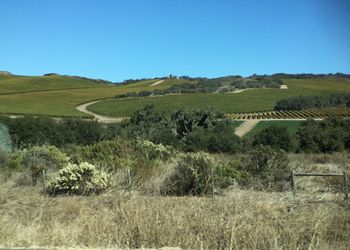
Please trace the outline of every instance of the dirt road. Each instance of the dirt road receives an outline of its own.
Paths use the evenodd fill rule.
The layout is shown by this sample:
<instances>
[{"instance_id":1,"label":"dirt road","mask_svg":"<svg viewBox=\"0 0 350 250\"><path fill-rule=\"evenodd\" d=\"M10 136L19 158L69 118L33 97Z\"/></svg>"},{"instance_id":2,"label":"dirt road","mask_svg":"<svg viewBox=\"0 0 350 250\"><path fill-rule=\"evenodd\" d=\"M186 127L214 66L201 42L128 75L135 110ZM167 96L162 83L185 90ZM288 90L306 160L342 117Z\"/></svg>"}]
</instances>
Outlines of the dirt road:
<instances>
[{"instance_id":1,"label":"dirt road","mask_svg":"<svg viewBox=\"0 0 350 250\"><path fill-rule=\"evenodd\" d=\"M158 81L150 85L151 86L155 86L160 84L165 81L163 80L159 80L161 81Z\"/></svg>"},{"instance_id":2,"label":"dirt road","mask_svg":"<svg viewBox=\"0 0 350 250\"><path fill-rule=\"evenodd\" d=\"M235 133L237 136L242 137L250 131L258 124L260 120L259 120L251 119L253 120L248 120L244 121L241 125L236 128Z\"/></svg>"},{"instance_id":3,"label":"dirt road","mask_svg":"<svg viewBox=\"0 0 350 250\"><path fill-rule=\"evenodd\" d=\"M114 123L122 121L125 118L118 118L105 116L97 114L88 110L87 109L88 106L99 102L102 100L96 100L98 101L94 101L83 104L76 107L77 110L82 112L88 114L92 115L98 121L104 123Z\"/></svg>"}]
</instances>

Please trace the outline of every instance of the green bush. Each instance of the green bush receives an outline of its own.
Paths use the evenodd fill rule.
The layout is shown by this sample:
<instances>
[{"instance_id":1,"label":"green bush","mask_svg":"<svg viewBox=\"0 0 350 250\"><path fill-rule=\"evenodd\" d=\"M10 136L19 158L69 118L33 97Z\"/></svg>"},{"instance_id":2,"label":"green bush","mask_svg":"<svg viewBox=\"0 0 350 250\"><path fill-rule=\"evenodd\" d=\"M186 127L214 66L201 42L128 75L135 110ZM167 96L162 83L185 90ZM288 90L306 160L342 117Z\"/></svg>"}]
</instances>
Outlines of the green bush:
<instances>
[{"instance_id":1,"label":"green bush","mask_svg":"<svg viewBox=\"0 0 350 250\"><path fill-rule=\"evenodd\" d=\"M135 158L133 151L132 146L130 142L126 140L115 140L111 141L106 141L100 142L92 145L81 147L81 157L82 161L90 162L95 165L108 171L113 171L124 167L129 168L134 167L126 164L134 161L125 161L126 158Z\"/></svg>"},{"instance_id":2,"label":"green bush","mask_svg":"<svg viewBox=\"0 0 350 250\"><path fill-rule=\"evenodd\" d=\"M190 153L180 154L173 172L167 177L163 183L161 190L162 194L167 195L183 196L184 195L204 195L212 193L212 177L214 177L215 192L223 188L226 188L234 184L235 178L240 174L236 168L236 166L231 164L224 164L216 163L214 159L209 154L202 152Z\"/></svg>"},{"instance_id":3,"label":"green bush","mask_svg":"<svg viewBox=\"0 0 350 250\"><path fill-rule=\"evenodd\" d=\"M277 186L284 181L289 180L290 174L290 162L287 155L284 150L278 149L276 150L269 146L260 145L250 152L248 166L247 170L253 177L257 179L262 183L264 187L268 187Z\"/></svg>"},{"instance_id":4,"label":"green bush","mask_svg":"<svg viewBox=\"0 0 350 250\"><path fill-rule=\"evenodd\" d=\"M302 123L298 130L297 134L299 143L299 150L309 153L330 153L342 151L345 149L350 149L350 121L339 117L333 117L317 122L313 120L309 120Z\"/></svg>"},{"instance_id":5,"label":"green bush","mask_svg":"<svg viewBox=\"0 0 350 250\"><path fill-rule=\"evenodd\" d=\"M57 148L54 146L35 146L35 147L28 149L23 150L18 152L16 156L14 157L13 164L19 163L27 169L30 169L32 176L33 185L35 185L43 170L47 171L50 170L56 171L56 170L60 169L68 163L69 158Z\"/></svg>"},{"instance_id":6,"label":"green bush","mask_svg":"<svg viewBox=\"0 0 350 250\"><path fill-rule=\"evenodd\" d=\"M0 148L0 167L5 166L9 163L9 161L8 154L2 150Z\"/></svg>"},{"instance_id":7,"label":"green bush","mask_svg":"<svg viewBox=\"0 0 350 250\"><path fill-rule=\"evenodd\" d=\"M234 134L235 129L230 124L226 123L218 123L215 127L207 128L207 129L199 127L195 129L190 133L182 140L181 149L188 152L193 152L204 151L214 153L235 153L239 151L241 147L241 141L239 137Z\"/></svg>"},{"instance_id":8,"label":"green bush","mask_svg":"<svg viewBox=\"0 0 350 250\"><path fill-rule=\"evenodd\" d=\"M253 142L253 146L262 145L268 145L275 149L282 149L286 151L293 151L295 148L295 143L291 135L285 127L281 127L274 125L272 125L268 127L255 134Z\"/></svg>"},{"instance_id":9,"label":"green bush","mask_svg":"<svg viewBox=\"0 0 350 250\"><path fill-rule=\"evenodd\" d=\"M26 116L26 117L14 119L9 119L4 117L0 117L0 122L4 123L8 128L14 148L23 148L35 145L46 145L44 144L54 145L58 147L63 147L69 144L86 145L90 145L103 140L113 140L120 132L119 124L103 124L96 121L89 121L81 119L66 118L58 121L52 118L44 117L34 117ZM2 143L1 136L1 125L0 128L0 148ZM9 142L6 143L8 146ZM10 138L7 139L8 142Z\"/></svg>"},{"instance_id":10,"label":"green bush","mask_svg":"<svg viewBox=\"0 0 350 250\"><path fill-rule=\"evenodd\" d=\"M121 169L129 169L131 170L133 185L142 185L151 177L160 171L164 161L169 159L173 152L172 148L159 144L155 144L149 141L139 140L116 140L112 141L105 141L93 145L87 146L81 148L81 159L84 161L90 162L96 166L109 172L115 172Z\"/></svg>"},{"instance_id":11,"label":"green bush","mask_svg":"<svg viewBox=\"0 0 350 250\"><path fill-rule=\"evenodd\" d=\"M78 165L69 163L68 165L59 171L59 176L48 184L47 189L47 193L50 195L84 195L99 194L106 189L109 185L109 176L105 172L99 171L94 166L90 164L85 162Z\"/></svg>"},{"instance_id":12,"label":"green bush","mask_svg":"<svg viewBox=\"0 0 350 250\"><path fill-rule=\"evenodd\" d=\"M148 160L152 160L163 159L165 160L169 158L172 152L172 151L171 147L162 145L163 144L156 144L150 141L146 140L138 140L136 144L136 149L140 155L144 155Z\"/></svg>"},{"instance_id":13,"label":"green bush","mask_svg":"<svg viewBox=\"0 0 350 250\"><path fill-rule=\"evenodd\" d=\"M0 150L4 151L9 152L12 150L12 143L8 128L3 124L0 121Z\"/></svg>"},{"instance_id":14,"label":"green bush","mask_svg":"<svg viewBox=\"0 0 350 250\"><path fill-rule=\"evenodd\" d=\"M172 174L164 181L162 189L162 193L165 195L174 195L178 196L189 195L204 195L210 193L211 189L211 181L212 171L215 167L213 159L206 153L199 152L197 153L192 153L180 154L179 159L175 168Z\"/></svg>"}]
</instances>

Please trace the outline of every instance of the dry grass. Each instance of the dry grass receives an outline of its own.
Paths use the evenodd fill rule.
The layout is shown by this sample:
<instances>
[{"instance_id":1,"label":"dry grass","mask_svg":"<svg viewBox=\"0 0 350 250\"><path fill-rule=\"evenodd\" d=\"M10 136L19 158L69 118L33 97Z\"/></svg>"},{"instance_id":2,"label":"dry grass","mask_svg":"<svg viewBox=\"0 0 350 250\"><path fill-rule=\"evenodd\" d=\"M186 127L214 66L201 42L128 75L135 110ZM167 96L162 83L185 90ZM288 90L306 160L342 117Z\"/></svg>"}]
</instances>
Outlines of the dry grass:
<instances>
[{"instance_id":1,"label":"dry grass","mask_svg":"<svg viewBox=\"0 0 350 250\"><path fill-rule=\"evenodd\" d=\"M72 197L46 198L40 194L40 188L16 188L7 183L0 187L0 245L9 247L28 246L61 247L136 248L145 247L149 248L176 247L188 249L347 249L350 243L350 207L332 194L318 202L319 197L302 195L294 199L290 193L273 193L238 190L233 190L220 197L215 198L140 196L117 192L95 197Z\"/></svg>"},{"instance_id":2,"label":"dry grass","mask_svg":"<svg viewBox=\"0 0 350 250\"><path fill-rule=\"evenodd\" d=\"M120 172L114 178L113 189L101 196L81 197L43 197L40 187L17 186L15 176L6 180L1 180L0 189L0 246L9 247L28 247L32 246L48 248L109 248L113 249L178 247L185 249L348 249L350 244L350 204L342 200L344 195L340 192L337 180L330 181L320 178L298 178L298 191L295 198L291 192L262 192L234 187L213 199L209 197L163 197L159 195L159 188L166 173L151 178L145 185L136 187L132 193L125 191L125 172ZM326 171L338 172L345 167L349 174L348 154L330 156L298 155L291 156L294 169L299 168L308 171Z\"/></svg>"}]
</instances>

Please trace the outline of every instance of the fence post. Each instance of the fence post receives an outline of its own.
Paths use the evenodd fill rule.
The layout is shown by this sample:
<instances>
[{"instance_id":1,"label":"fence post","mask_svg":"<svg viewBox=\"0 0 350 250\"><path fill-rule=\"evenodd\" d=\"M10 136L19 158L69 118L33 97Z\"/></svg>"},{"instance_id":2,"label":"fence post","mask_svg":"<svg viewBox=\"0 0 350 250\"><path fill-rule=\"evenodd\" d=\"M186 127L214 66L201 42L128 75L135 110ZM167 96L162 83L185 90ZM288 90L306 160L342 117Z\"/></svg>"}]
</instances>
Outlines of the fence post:
<instances>
[{"instance_id":1,"label":"fence post","mask_svg":"<svg viewBox=\"0 0 350 250\"><path fill-rule=\"evenodd\" d=\"M293 194L295 197L296 189L296 185L294 171L291 171L291 185Z\"/></svg>"},{"instance_id":2,"label":"fence post","mask_svg":"<svg viewBox=\"0 0 350 250\"><path fill-rule=\"evenodd\" d=\"M343 171L343 184L344 196L344 200L346 200L347 202L348 198L348 193L347 180L347 176L345 171Z\"/></svg>"},{"instance_id":3,"label":"fence post","mask_svg":"<svg viewBox=\"0 0 350 250\"><path fill-rule=\"evenodd\" d=\"M213 199L215 194L214 191L215 193L215 189L214 174L214 169L213 167L211 172L212 186L212 197Z\"/></svg>"},{"instance_id":4,"label":"fence post","mask_svg":"<svg viewBox=\"0 0 350 250\"><path fill-rule=\"evenodd\" d=\"M45 178L46 180L45 175L45 170L42 170L42 177L43 187L43 191L46 197L46 191Z\"/></svg>"},{"instance_id":5,"label":"fence post","mask_svg":"<svg viewBox=\"0 0 350 250\"><path fill-rule=\"evenodd\" d=\"M127 169L127 174L128 188L129 192L131 192L132 184L131 176L130 169Z\"/></svg>"}]
</instances>

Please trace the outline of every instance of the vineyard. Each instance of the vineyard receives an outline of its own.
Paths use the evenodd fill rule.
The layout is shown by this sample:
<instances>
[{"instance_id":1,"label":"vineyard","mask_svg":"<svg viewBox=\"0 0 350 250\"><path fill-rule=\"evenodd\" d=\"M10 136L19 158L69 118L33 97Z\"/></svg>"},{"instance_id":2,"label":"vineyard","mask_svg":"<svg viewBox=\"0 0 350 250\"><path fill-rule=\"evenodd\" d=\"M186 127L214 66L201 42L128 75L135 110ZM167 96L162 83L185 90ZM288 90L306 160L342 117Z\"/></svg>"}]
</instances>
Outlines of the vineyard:
<instances>
[{"instance_id":1,"label":"vineyard","mask_svg":"<svg viewBox=\"0 0 350 250\"><path fill-rule=\"evenodd\" d=\"M282 119L280 120L287 119L323 119L329 117L335 116L346 117L350 117L350 108L341 108L329 107L331 108L314 109L310 109L294 111L273 111L263 112L245 113L241 113L229 114L228 116L233 119L241 120L258 119Z\"/></svg>"}]
</instances>

